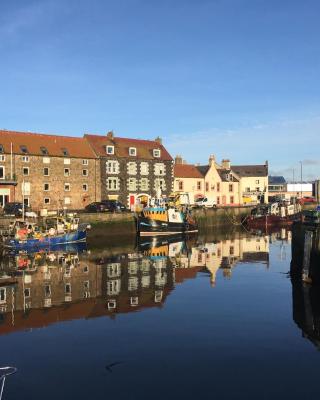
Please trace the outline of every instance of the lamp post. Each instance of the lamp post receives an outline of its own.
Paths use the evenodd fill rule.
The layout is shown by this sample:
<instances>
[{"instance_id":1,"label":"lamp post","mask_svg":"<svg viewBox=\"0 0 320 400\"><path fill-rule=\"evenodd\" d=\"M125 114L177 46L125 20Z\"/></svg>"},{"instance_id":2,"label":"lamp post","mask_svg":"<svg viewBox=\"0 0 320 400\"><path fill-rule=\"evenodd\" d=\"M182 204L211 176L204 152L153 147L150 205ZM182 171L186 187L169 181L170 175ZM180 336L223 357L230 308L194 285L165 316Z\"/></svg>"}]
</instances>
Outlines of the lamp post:
<instances>
[{"instance_id":1,"label":"lamp post","mask_svg":"<svg viewBox=\"0 0 320 400\"><path fill-rule=\"evenodd\" d=\"M302 172L302 161L300 161L300 198L302 198L302 175L303 177Z\"/></svg>"}]
</instances>

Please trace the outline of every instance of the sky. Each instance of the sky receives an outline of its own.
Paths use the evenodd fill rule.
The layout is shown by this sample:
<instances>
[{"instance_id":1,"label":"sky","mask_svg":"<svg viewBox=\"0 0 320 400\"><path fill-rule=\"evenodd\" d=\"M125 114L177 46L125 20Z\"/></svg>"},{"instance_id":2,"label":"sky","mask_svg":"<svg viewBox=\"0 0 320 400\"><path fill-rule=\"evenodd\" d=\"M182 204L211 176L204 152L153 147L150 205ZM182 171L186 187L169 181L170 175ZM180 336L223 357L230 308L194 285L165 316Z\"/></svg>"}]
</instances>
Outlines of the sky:
<instances>
[{"instance_id":1,"label":"sky","mask_svg":"<svg viewBox=\"0 0 320 400\"><path fill-rule=\"evenodd\" d=\"M268 160L271 174L283 175L288 179L300 176L300 161L303 167L303 180L320 178L320 78L320 2L316 0L46 0L1 0L0 5L0 129L49 133L81 137L85 133L104 134L112 129L117 136L150 139L160 136L172 156L179 154L190 163L206 163L211 153L219 160L229 158L232 164L260 164Z\"/></svg>"}]
</instances>

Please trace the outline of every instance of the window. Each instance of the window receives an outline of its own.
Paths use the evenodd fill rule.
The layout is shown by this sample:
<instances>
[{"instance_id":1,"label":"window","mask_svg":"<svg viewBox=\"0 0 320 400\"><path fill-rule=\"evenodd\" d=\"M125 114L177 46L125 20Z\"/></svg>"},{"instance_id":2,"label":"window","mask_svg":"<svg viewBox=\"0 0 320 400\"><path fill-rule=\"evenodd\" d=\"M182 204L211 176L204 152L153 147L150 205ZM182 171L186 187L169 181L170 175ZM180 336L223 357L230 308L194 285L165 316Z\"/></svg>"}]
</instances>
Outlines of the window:
<instances>
[{"instance_id":1,"label":"window","mask_svg":"<svg viewBox=\"0 0 320 400\"><path fill-rule=\"evenodd\" d=\"M106 147L106 154L111 155L115 154L114 153L114 146L109 145L107 146Z\"/></svg>"},{"instance_id":2,"label":"window","mask_svg":"<svg viewBox=\"0 0 320 400\"><path fill-rule=\"evenodd\" d=\"M234 202L234 196L230 196L230 204L233 204Z\"/></svg>"},{"instance_id":3,"label":"window","mask_svg":"<svg viewBox=\"0 0 320 400\"><path fill-rule=\"evenodd\" d=\"M50 198L46 197L45 199L44 197L44 204L48 205L49 203L50 205Z\"/></svg>"},{"instance_id":4,"label":"window","mask_svg":"<svg viewBox=\"0 0 320 400\"><path fill-rule=\"evenodd\" d=\"M179 181L178 186L179 190L183 191L184 189L184 185L183 181Z\"/></svg>"},{"instance_id":5,"label":"window","mask_svg":"<svg viewBox=\"0 0 320 400\"><path fill-rule=\"evenodd\" d=\"M4 166L0 166L0 179L5 179L5 167Z\"/></svg>"},{"instance_id":6,"label":"window","mask_svg":"<svg viewBox=\"0 0 320 400\"><path fill-rule=\"evenodd\" d=\"M4 162L5 160L5 155L0 154L0 162Z\"/></svg>"},{"instance_id":7,"label":"window","mask_svg":"<svg viewBox=\"0 0 320 400\"><path fill-rule=\"evenodd\" d=\"M24 291L24 296L25 298L29 298L31 296L31 292L30 288L25 288Z\"/></svg>"},{"instance_id":8,"label":"window","mask_svg":"<svg viewBox=\"0 0 320 400\"><path fill-rule=\"evenodd\" d=\"M165 180L160 178L156 178L155 180L155 184L154 186L155 190L161 189L162 190L166 190L166 187Z\"/></svg>"},{"instance_id":9,"label":"window","mask_svg":"<svg viewBox=\"0 0 320 400\"><path fill-rule=\"evenodd\" d=\"M106 162L106 172L109 174L118 174L119 172L119 162L115 160L110 160Z\"/></svg>"},{"instance_id":10,"label":"window","mask_svg":"<svg viewBox=\"0 0 320 400\"><path fill-rule=\"evenodd\" d=\"M154 166L154 174L160 176L166 175L165 174L165 165L162 163L155 163Z\"/></svg>"},{"instance_id":11,"label":"window","mask_svg":"<svg viewBox=\"0 0 320 400\"><path fill-rule=\"evenodd\" d=\"M40 146L40 150L42 154L43 155L48 155L49 154L47 148L42 146L41 148Z\"/></svg>"},{"instance_id":12,"label":"window","mask_svg":"<svg viewBox=\"0 0 320 400\"><path fill-rule=\"evenodd\" d=\"M28 152L28 150L26 146L25 145L21 145L20 148L21 152L25 154L29 153Z\"/></svg>"},{"instance_id":13,"label":"window","mask_svg":"<svg viewBox=\"0 0 320 400\"><path fill-rule=\"evenodd\" d=\"M84 290L89 290L90 286L90 282L89 281L85 281L83 282L84 288Z\"/></svg>"},{"instance_id":14,"label":"window","mask_svg":"<svg viewBox=\"0 0 320 400\"><path fill-rule=\"evenodd\" d=\"M68 168L64 168L64 176L70 176L70 169Z\"/></svg>"},{"instance_id":15,"label":"window","mask_svg":"<svg viewBox=\"0 0 320 400\"><path fill-rule=\"evenodd\" d=\"M218 181L217 186L217 192L220 192L220 184Z\"/></svg>"},{"instance_id":16,"label":"window","mask_svg":"<svg viewBox=\"0 0 320 400\"><path fill-rule=\"evenodd\" d=\"M234 255L234 247L232 246L230 246L229 253L230 255Z\"/></svg>"},{"instance_id":17,"label":"window","mask_svg":"<svg viewBox=\"0 0 320 400\"><path fill-rule=\"evenodd\" d=\"M119 180L119 178L116 178L110 177L108 178L107 179L107 190L113 191L118 190L120 189Z\"/></svg>"},{"instance_id":18,"label":"window","mask_svg":"<svg viewBox=\"0 0 320 400\"><path fill-rule=\"evenodd\" d=\"M82 176L88 176L88 169L83 169L82 172Z\"/></svg>"},{"instance_id":19,"label":"window","mask_svg":"<svg viewBox=\"0 0 320 400\"><path fill-rule=\"evenodd\" d=\"M64 161L64 165L70 165L71 164L71 160L69 158L65 158Z\"/></svg>"},{"instance_id":20,"label":"window","mask_svg":"<svg viewBox=\"0 0 320 400\"><path fill-rule=\"evenodd\" d=\"M148 178L141 178L140 183L140 188L142 191L146 191L149 190L149 182Z\"/></svg>"},{"instance_id":21,"label":"window","mask_svg":"<svg viewBox=\"0 0 320 400\"><path fill-rule=\"evenodd\" d=\"M50 157L43 157L43 163L45 164L49 164L50 162Z\"/></svg>"},{"instance_id":22,"label":"window","mask_svg":"<svg viewBox=\"0 0 320 400\"><path fill-rule=\"evenodd\" d=\"M66 283L65 286L65 294L71 294L71 284L70 283Z\"/></svg>"},{"instance_id":23,"label":"window","mask_svg":"<svg viewBox=\"0 0 320 400\"><path fill-rule=\"evenodd\" d=\"M23 182L22 185L22 194L25 195L30 195L31 187L30 182Z\"/></svg>"},{"instance_id":24,"label":"window","mask_svg":"<svg viewBox=\"0 0 320 400\"><path fill-rule=\"evenodd\" d=\"M82 187L83 192L84 191L88 191L88 184L83 184Z\"/></svg>"},{"instance_id":25,"label":"window","mask_svg":"<svg viewBox=\"0 0 320 400\"><path fill-rule=\"evenodd\" d=\"M6 303L6 288L0 288L0 304L2 304Z\"/></svg>"},{"instance_id":26,"label":"window","mask_svg":"<svg viewBox=\"0 0 320 400\"><path fill-rule=\"evenodd\" d=\"M21 158L22 162L29 162L30 161L29 156L22 156Z\"/></svg>"},{"instance_id":27,"label":"window","mask_svg":"<svg viewBox=\"0 0 320 400\"><path fill-rule=\"evenodd\" d=\"M128 183L128 190L131 191L136 191L137 189L137 182L136 178L129 178Z\"/></svg>"},{"instance_id":28,"label":"window","mask_svg":"<svg viewBox=\"0 0 320 400\"><path fill-rule=\"evenodd\" d=\"M255 183L258 184L259 184L259 180L256 180Z\"/></svg>"},{"instance_id":29,"label":"window","mask_svg":"<svg viewBox=\"0 0 320 400\"><path fill-rule=\"evenodd\" d=\"M133 291L138 289L138 278L136 277L130 277L128 280L128 289L129 291Z\"/></svg>"},{"instance_id":30,"label":"window","mask_svg":"<svg viewBox=\"0 0 320 400\"><path fill-rule=\"evenodd\" d=\"M45 191L49 191L50 189L50 184L48 183L44 183L43 191L44 190Z\"/></svg>"},{"instance_id":31,"label":"window","mask_svg":"<svg viewBox=\"0 0 320 400\"><path fill-rule=\"evenodd\" d=\"M149 164L146 162L141 162L140 165L140 174L143 175L148 175L149 173Z\"/></svg>"},{"instance_id":32,"label":"window","mask_svg":"<svg viewBox=\"0 0 320 400\"><path fill-rule=\"evenodd\" d=\"M69 197L65 197L64 200L64 204L66 205L70 205L71 203L71 198Z\"/></svg>"},{"instance_id":33,"label":"window","mask_svg":"<svg viewBox=\"0 0 320 400\"><path fill-rule=\"evenodd\" d=\"M206 182L205 185L205 189L207 193L209 190L209 182Z\"/></svg>"},{"instance_id":34,"label":"window","mask_svg":"<svg viewBox=\"0 0 320 400\"><path fill-rule=\"evenodd\" d=\"M30 201L29 197L25 197L23 201L24 202L24 206L29 207L30 205Z\"/></svg>"},{"instance_id":35,"label":"window","mask_svg":"<svg viewBox=\"0 0 320 400\"><path fill-rule=\"evenodd\" d=\"M137 149L134 147L129 147L129 155L132 156L136 156L137 154Z\"/></svg>"},{"instance_id":36,"label":"window","mask_svg":"<svg viewBox=\"0 0 320 400\"><path fill-rule=\"evenodd\" d=\"M245 190L245 192L250 192L250 187L247 187Z\"/></svg>"},{"instance_id":37,"label":"window","mask_svg":"<svg viewBox=\"0 0 320 400\"><path fill-rule=\"evenodd\" d=\"M23 167L22 171L24 176L28 176L29 174L29 167Z\"/></svg>"},{"instance_id":38,"label":"window","mask_svg":"<svg viewBox=\"0 0 320 400\"><path fill-rule=\"evenodd\" d=\"M160 149L153 149L153 157L158 158L160 158L161 154L161 153Z\"/></svg>"},{"instance_id":39,"label":"window","mask_svg":"<svg viewBox=\"0 0 320 400\"><path fill-rule=\"evenodd\" d=\"M201 181L197 181L197 190L201 190Z\"/></svg>"},{"instance_id":40,"label":"window","mask_svg":"<svg viewBox=\"0 0 320 400\"><path fill-rule=\"evenodd\" d=\"M217 200L217 205L221 204L220 203L220 197L218 195Z\"/></svg>"},{"instance_id":41,"label":"window","mask_svg":"<svg viewBox=\"0 0 320 400\"><path fill-rule=\"evenodd\" d=\"M119 279L112 279L114 280L107 281L107 295L117 295L119 292L120 294L121 286L121 280Z\"/></svg>"},{"instance_id":42,"label":"window","mask_svg":"<svg viewBox=\"0 0 320 400\"><path fill-rule=\"evenodd\" d=\"M128 162L127 165L127 170L129 175L136 175L137 173L137 163L135 162Z\"/></svg>"},{"instance_id":43,"label":"window","mask_svg":"<svg viewBox=\"0 0 320 400\"><path fill-rule=\"evenodd\" d=\"M229 184L229 192L233 192L233 184Z\"/></svg>"},{"instance_id":44,"label":"window","mask_svg":"<svg viewBox=\"0 0 320 400\"><path fill-rule=\"evenodd\" d=\"M83 159L82 161L82 165L89 165L88 159Z\"/></svg>"},{"instance_id":45,"label":"window","mask_svg":"<svg viewBox=\"0 0 320 400\"><path fill-rule=\"evenodd\" d=\"M45 285L44 289L45 293L45 297L50 297L51 295L51 285Z\"/></svg>"},{"instance_id":46,"label":"window","mask_svg":"<svg viewBox=\"0 0 320 400\"><path fill-rule=\"evenodd\" d=\"M49 169L50 168L46 167L44 168L43 169L43 175L45 176L49 176Z\"/></svg>"},{"instance_id":47,"label":"window","mask_svg":"<svg viewBox=\"0 0 320 400\"><path fill-rule=\"evenodd\" d=\"M61 148L62 153L64 156L68 156L69 154L68 150L65 148Z\"/></svg>"},{"instance_id":48,"label":"window","mask_svg":"<svg viewBox=\"0 0 320 400\"><path fill-rule=\"evenodd\" d=\"M0 153L4 153L4 147L1 143L0 146Z\"/></svg>"},{"instance_id":49,"label":"window","mask_svg":"<svg viewBox=\"0 0 320 400\"><path fill-rule=\"evenodd\" d=\"M70 191L70 183L64 183L64 191Z\"/></svg>"}]
</instances>

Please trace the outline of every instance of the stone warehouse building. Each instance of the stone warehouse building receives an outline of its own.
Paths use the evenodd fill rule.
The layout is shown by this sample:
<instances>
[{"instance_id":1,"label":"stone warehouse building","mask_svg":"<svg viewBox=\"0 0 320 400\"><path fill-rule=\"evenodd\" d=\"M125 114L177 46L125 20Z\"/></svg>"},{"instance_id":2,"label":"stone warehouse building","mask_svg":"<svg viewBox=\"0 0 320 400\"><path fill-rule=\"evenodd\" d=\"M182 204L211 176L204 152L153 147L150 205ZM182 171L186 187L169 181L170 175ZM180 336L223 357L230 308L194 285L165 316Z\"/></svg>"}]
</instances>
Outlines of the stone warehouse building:
<instances>
[{"instance_id":1,"label":"stone warehouse building","mask_svg":"<svg viewBox=\"0 0 320 400\"><path fill-rule=\"evenodd\" d=\"M115 137L112 131L105 136L87 134L84 136L97 156L100 160L101 192L102 199L115 199L120 201L132 209L138 202L146 204L149 199L160 193L165 196L170 194L173 189L173 159L162 144L161 139L158 138L153 141Z\"/></svg>"},{"instance_id":2,"label":"stone warehouse building","mask_svg":"<svg viewBox=\"0 0 320 400\"><path fill-rule=\"evenodd\" d=\"M100 162L86 140L82 138L1 130L0 135L0 207L10 201L24 202L28 206L35 210L46 209L56 209L65 207L69 209L79 209L92 202L100 200Z\"/></svg>"}]
</instances>

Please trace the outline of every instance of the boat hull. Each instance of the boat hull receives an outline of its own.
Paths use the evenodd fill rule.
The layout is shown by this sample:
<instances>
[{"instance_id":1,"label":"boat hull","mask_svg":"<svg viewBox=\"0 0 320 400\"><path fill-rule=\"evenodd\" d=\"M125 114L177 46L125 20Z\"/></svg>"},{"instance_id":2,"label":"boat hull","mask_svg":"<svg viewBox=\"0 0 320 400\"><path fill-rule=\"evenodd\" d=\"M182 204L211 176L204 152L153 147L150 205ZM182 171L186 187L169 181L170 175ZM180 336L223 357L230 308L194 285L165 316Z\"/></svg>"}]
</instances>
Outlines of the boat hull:
<instances>
[{"instance_id":1,"label":"boat hull","mask_svg":"<svg viewBox=\"0 0 320 400\"><path fill-rule=\"evenodd\" d=\"M256 217L254 216L249 217L245 222L248 227L251 228L277 227L283 227L290 226L295 222L300 220L300 214L296 214L289 216L285 217L281 217L276 215L269 215Z\"/></svg>"},{"instance_id":2,"label":"boat hull","mask_svg":"<svg viewBox=\"0 0 320 400\"><path fill-rule=\"evenodd\" d=\"M136 219L137 227L137 231L140 236L174 235L184 233L190 233L198 231L197 225L193 224L185 223L187 222L179 223L162 221L154 219L147 218L139 215Z\"/></svg>"},{"instance_id":3,"label":"boat hull","mask_svg":"<svg viewBox=\"0 0 320 400\"><path fill-rule=\"evenodd\" d=\"M18 250L25 250L47 248L51 248L56 246L60 246L66 244L78 243L86 241L86 234L87 234L86 230L80 230L68 233L60 235L43 237L38 239L34 238L28 238L23 240L15 239L6 239L4 246L6 248Z\"/></svg>"}]
</instances>

